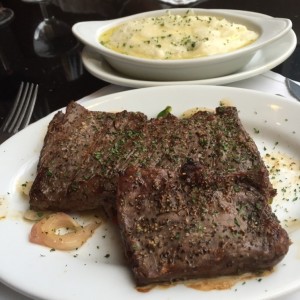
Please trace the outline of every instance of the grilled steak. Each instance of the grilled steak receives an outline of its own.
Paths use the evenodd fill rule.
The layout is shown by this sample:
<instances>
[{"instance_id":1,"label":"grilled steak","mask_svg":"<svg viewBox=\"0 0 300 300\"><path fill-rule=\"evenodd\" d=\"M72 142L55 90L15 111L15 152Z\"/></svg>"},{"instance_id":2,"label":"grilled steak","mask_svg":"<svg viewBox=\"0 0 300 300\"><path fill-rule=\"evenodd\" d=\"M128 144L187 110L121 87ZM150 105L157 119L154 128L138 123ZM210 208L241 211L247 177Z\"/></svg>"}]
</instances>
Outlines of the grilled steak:
<instances>
[{"instance_id":1,"label":"grilled steak","mask_svg":"<svg viewBox=\"0 0 300 300\"><path fill-rule=\"evenodd\" d=\"M242 273L270 269L282 259L288 250L290 242L287 233L280 225L276 217L272 212L264 188L264 175L259 169L254 173L249 174L245 172L221 173L213 169L204 169L201 164L189 161L178 171L172 171L161 168L145 168L129 167L119 179L117 203L118 219L126 254L138 286L143 286L155 283L172 282L179 280L227 275L234 275Z\"/></svg>"},{"instance_id":2,"label":"grilled steak","mask_svg":"<svg viewBox=\"0 0 300 300\"><path fill-rule=\"evenodd\" d=\"M98 175L95 170L100 163L101 158L98 151L102 146L108 148L113 148L117 139L118 132L124 130L133 130L137 127L146 122L146 116L141 113L122 112L117 113L92 112L73 102L68 105L65 114L58 112L50 123L41 153L37 169L37 175L33 183L30 193L30 205L32 209L39 210L56 210L81 211L100 207L103 203L103 198L98 190L101 183L98 179ZM83 179L83 183L79 182Z\"/></svg>"},{"instance_id":3,"label":"grilled steak","mask_svg":"<svg viewBox=\"0 0 300 300\"><path fill-rule=\"evenodd\" d=\"M30 205L33 210L61 210L78 211L103 207L109 212L116 210L127 256L132 268L138 286L159 282L233 274L267 269L279 262L287 252L290 240L272 212L269 203L276 193L269 180L268 172L253 141L244 129L234 107L217 107L216 112L200 111L187 119L181 119L171 115L148 120L144 114L124 111L119 113L92 112L72 102L64 113L57 113L49 125L37 169L37 175L30 192Z\"/></svg>"},{"instance_id":4,"label":"grilled steak","mask_svg":"<svg viewBox=\"0 0 300 300\"><path fill-rule=\"evenodd\" d=\"M187 119L180 119L170 115L166 117L147 120L146 116L141 113L137 113L124 111L119 113L92 112L75 103L71 103L67 108L66 113L58 112L50 123L38 165L37 174L30 193L30 204L32 209L41 210L66 210L75 211L92 209L103 206L108 210L115 205L116 190L118 177L129 165L148 167L159 167L176 171L189 159L198 162L204 170L214 169L218 173L245 172L250 173L258 169L264 174L262 182L265 186L264 190L268 198L274 197L274 191L268 179L268 173L253 142L243 128L239 120L236 109L232 107L218 107L216 113L201 111Z\"/></svg>"},{"instance_id":5,"label":"grilled steak","mask_svg":"<svg viewBox=\"0 0 300 300\"><path fill-rule=\"evenodd\" d=\"M205 170L213 170L217 173L246 172L249 176L252 172L254 177L258 170L263 174L260 184L264 184L264 191L269 198L274 197L274 191L268 179L268 173L259 155L256 146L242 127L235 108L231 107L218 107L215 113L205 111L199 112L187 119L179 119L171 115L166 117L147 120L146 116L141 113L137 113L124 111L119 113L92 112L75 103L71 103L67 108L66 113L59 112L54 117L49 126L38 165L37 174L30 193L30 204L32 209L41 210L69 210L73 211L93 209L103 205L108 210L115 205L116 190L118 177L129 165L148 167L160 167L176 171L189 159L196 161ZM258 184L255 177L253 182Z\"/></svg>"}]
</instances>

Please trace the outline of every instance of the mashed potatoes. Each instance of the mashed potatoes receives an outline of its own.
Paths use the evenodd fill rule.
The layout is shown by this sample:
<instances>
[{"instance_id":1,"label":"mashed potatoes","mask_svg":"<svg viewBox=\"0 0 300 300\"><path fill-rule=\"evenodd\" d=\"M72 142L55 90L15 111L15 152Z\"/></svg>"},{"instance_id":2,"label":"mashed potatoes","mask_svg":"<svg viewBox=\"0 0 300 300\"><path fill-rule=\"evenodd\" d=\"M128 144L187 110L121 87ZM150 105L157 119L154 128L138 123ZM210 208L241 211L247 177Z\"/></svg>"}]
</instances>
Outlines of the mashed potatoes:
<instances>
[{"instance_id":1,"label":"mashed potatoes","mask_svg":"<svg viewBox=\"0 0 300 300\"><path fill-rule=\"evenodd\" d=\"M103 33L99 38L99 42L106 47L123 54L138 57L153 59L187 59L225 53L230 52L245 46L255 41L258 37L257 33L248 29L243 25L230 22L225 19L221 19L211 16L196 15L188 11L185 15L174 15L169 13L162 16L145 18L127 22L122 24Z\"/></svg>"}]
</instances>

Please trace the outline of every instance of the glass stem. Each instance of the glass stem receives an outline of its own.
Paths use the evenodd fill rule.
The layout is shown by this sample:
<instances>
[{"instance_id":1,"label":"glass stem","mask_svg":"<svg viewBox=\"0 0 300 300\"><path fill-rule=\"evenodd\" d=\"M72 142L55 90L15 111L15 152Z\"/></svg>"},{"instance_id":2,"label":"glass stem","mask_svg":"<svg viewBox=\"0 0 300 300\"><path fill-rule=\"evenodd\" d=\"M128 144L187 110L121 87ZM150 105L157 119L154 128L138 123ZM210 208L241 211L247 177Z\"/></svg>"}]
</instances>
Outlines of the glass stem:
<instances>
[{"instance_id":1,"label":"glass stem","mask_svg":"<svg viewBox=\"0 0 300 300\"><path fill-rule=\"evenodd\" d=\"M49 20L49 15L47 9L47 4L43 2L41 2L39 3L40 7L43 17L45 20Z\"/></svg>"}]
</instances>

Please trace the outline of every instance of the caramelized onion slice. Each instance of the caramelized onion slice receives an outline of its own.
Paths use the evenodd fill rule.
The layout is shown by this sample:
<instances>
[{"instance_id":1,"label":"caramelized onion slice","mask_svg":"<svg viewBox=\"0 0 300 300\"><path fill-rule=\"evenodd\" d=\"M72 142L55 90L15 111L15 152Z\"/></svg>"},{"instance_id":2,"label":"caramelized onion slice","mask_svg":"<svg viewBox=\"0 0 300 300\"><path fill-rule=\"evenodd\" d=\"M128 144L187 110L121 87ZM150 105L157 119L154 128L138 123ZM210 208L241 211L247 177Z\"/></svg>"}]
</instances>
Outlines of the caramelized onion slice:
<instances>
[{"instance_id":1,"label":"caramelized onion slice","mask_svg":"<svg viewBox=\"0 0 300 300\"><path fill-rule=\"evenodd\" d=\"M60 212L59 213L55 213L45 217L41 220L33 225L29 238L30 242L46 246L54 249L61 250L74 250L82 246L100 224L100 222L94 222L89 224L85 226L82 226L78 223L70 216L64 213ZM60 234L57 232L62 230L68 232L64 234Z\"/></svg>"}]
</instances>

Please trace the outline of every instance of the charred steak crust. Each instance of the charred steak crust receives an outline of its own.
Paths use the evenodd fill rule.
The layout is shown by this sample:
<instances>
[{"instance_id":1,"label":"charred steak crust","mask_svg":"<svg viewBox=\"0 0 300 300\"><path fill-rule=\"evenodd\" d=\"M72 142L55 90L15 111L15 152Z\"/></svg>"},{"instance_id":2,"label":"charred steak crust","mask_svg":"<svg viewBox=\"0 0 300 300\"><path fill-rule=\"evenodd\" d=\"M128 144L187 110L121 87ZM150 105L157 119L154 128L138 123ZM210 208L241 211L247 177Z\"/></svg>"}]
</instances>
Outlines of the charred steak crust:
<instances>
[{"instance_id":1,"label":"charred steak crust","mask_svg":"<svg viewBox=\"0 0 300 300\"><path fill-rule=\"evenodd\" d=\"M260 184L253 184L252 180L246 180L238 174L224 175L206 173L200 165L190 161L182 167L179 172L158 168L145 168L129 167L119 179L117 203L118 220L126 254L138 286L143 286L155 283L170 282L196 278L238 274L248 272L255 272L271 268L281 260L287 252L290 244L288 235L272 212L264 191ZM261 180L260 174L256 179Z\"/></svg>"}]
</instances>

